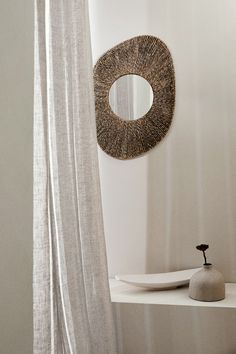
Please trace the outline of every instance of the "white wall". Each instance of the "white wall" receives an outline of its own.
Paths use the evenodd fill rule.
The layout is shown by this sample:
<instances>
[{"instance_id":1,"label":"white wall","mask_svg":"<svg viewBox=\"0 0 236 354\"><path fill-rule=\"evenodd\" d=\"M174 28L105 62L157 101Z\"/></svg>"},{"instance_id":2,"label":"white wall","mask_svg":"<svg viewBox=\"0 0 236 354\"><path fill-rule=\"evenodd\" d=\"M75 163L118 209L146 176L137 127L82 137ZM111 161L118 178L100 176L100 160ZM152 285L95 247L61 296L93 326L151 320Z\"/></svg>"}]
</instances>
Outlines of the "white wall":
<instances>
[{"instance_id":1,"label":"white wall","mask_svg":"<svg viewBox=\"0 0 236 354\"><path fill-rule=\"evenodd\" d=\"M119 272L141 272L145 267L146 227L147 165L147 158L145 157L128 161L120 161L112 158L99 149L99 154L100 170L105 229L109 268L111 274ZM94 62L109 48L122 41L139 34L147 33L147 9L146 2L133 0L125 1L104 1L90 0L90 19Z\"/></svg>"},{"instance_id":2,"label":"white wall","mask_svg":"<svg viewBox=\"0 0 236 354\"><path fill-rule=\"evenodd\" d=\"M236 182L236 102L235 98L236 90L236 48L235 44L236 28L236 2L232 0L140 0L100 1L90 0L90 7L94 61L108 49L119 42L140 34L153 34L164 40L172 54L176 72L176 85L177 89L175 114L170 132L160 145L143 157L128 161L118 161L108 156L99 149L104 218L110 274L133 272L156 272L198 266L202 261L194 246L201 242L208 242L211 248L209 254L210 260L222 271L227 281L236 281Z\"/></svg>"},{"instance_id":3,"label":"white wall","mask_svg":"<svg viewBox=\"0 0 236 354\"><path fill-rule=\"evenodd\" d=\"M8 0L0 2L0 138L0 282L1 286L0 293L0 354L32 354L32 255L32 120L33 98L33 2L29 0L23 2Z\"/></svg>"}]
</instances>

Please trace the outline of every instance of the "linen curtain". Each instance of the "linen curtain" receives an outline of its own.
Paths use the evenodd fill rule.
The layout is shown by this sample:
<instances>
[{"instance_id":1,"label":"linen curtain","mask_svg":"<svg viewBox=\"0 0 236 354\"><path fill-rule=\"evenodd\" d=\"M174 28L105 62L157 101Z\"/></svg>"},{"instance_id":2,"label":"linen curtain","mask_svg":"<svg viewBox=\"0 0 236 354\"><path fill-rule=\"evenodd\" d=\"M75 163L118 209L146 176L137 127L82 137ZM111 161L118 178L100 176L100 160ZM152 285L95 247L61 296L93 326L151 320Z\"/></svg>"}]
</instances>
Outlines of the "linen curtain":
<instances>
[{"instance_id":1,"label":"linen curtain","mask_svg":"<svg viewBox=\"0 0 236 354\"><path fill-rule=\"evenodd\" d=\"M33 271L34 309L34 354L83 354L116 353L112 313L109 292L102 215L97 155L91 55L87 0L35 0L35 59L34 142L34 267Z\"/></svg>"}]
</instances>

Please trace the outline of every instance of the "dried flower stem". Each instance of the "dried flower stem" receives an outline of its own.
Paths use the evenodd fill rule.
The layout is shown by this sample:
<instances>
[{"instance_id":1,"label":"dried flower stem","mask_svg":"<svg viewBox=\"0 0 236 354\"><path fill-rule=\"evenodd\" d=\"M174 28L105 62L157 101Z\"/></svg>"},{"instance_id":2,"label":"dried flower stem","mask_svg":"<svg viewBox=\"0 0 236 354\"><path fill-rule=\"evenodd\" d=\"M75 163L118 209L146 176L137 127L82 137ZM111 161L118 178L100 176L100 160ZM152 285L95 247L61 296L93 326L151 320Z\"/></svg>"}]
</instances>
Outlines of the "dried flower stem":
<instances>
[{"instance_id":1,"label":"dried flower stem","mask_svg":"<svg viewBox=\"0 0 236 354\"><path fill-rule=\"evenodd\" d=\"M205 252L209 247L209 245L205 244L201 244L195 247L197 248L197 249L203 252L204 261L205 261L204 265L209 265L209 262L208 264Z\"/></svg>"},{"instance_id":2,"label":"dried flower stem","mask_svg":"<svg viewBox=\"0 0 236 354\"><path fill-rule=\"evenodd\" d=\"M207 263L206 254L205 256L205 251L203 251L204 261L205 261L204 265L208 264Z\"/></svg>"}]
</instances>

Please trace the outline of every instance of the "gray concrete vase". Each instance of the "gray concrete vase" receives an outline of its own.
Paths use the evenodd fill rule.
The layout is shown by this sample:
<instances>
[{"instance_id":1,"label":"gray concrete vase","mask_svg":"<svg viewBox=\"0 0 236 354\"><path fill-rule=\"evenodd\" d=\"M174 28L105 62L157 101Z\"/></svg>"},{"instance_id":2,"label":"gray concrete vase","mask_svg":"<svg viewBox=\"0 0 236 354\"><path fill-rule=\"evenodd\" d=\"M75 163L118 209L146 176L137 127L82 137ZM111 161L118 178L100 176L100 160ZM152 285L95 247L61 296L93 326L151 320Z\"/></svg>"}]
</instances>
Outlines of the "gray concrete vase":
<instances>
[{"instance_id":1,"label":"gray concrete vase","mask_svg":"<svg viewBox=\"0 0 236 354\"><path fill-rule=\"evenodd\" d=\"M223 276L213 265L209 264L204 264L201 270L194 274L190 280L189 291L189 296L194 299L200 301L217 301L221 300L225 298L225 285Z\"/></svg>"}]
</instances>

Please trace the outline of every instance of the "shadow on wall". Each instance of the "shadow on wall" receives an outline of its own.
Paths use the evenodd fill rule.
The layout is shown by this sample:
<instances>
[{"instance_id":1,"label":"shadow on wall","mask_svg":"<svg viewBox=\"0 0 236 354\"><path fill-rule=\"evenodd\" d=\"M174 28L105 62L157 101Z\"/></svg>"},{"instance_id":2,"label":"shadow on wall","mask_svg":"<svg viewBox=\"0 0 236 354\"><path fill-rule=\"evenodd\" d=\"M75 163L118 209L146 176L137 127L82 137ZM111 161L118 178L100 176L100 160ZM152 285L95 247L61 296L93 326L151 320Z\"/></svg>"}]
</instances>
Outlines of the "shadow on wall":
<instances>
[{"instance_id":1,"label":"shadow on wall","mask_svg":"<svg viewBox=\"0 0 236 354\"><path fill-rule=\"evenodd\" d=\"M177 148L174 144L172 136L176 136L173 127L174 121L167 137L161 144L151 151L147 159L147 167L148 171L147 176L148 181L147 202L147 241L146 268L147 272L162 272L171 271L195 267L199 266L199 261L197 253L195 251L195 245L199 243L201 237L200 233L201 227L199 224L198 201L195 167L193 162L194 146L189 145L186 150L186 145L189 141L182 141Z\"/></svg>"},{"instance_id":2,"label":"shadow on wall","mask_svg":"<svg viewBox=\"0 0 236 354\"><path fill-rule=\"evenodd\" d=\"M174 270L199 265L199 259L194 248L197 243L209 243L211 248L210 259L223 273L226 280L236 282L236 259L235 255L236 243L236 167L235 161L236 143L235 135L236 129L236 102L235 98L236 82L235 60L236 54L234 43L236 30L235 13L235 1L229 0L227 2L217 1L204 1L204 11L202 11L203 1L183 1L179 2L173 1L149 1L149 28L153 35L160 36L168 45L172 54L176 73L176 107L174 119L169 134L161 144L148 154L148 198L147 205L148 231L146 262L147 271L159 271Z\"/></svg>"},{"instance_id":3,"label":"shadow on wall","mask_svg":"<svg viewBox=\"0 0 236 354\"><path fill-rule=\"evenodd\" d=\"M233 188L227 191L227 173L233 174L233 166L225 166L225 154L220 155L215 147L218 143L217 139L212 138L212 130L208 131L207 139L200 138L205 136L203 130L204 126L199 124L200 117L194 117L184 121L183 114L181 118L177 108L176 116L168 135L164 141L149 153L147 157L147 230L146 263L146 272L151 273L171 271L197 267L202 263L194 247L200 243L209 243L211 247L209 258L224 274L226 281L236 281L236 262L232 249L236 250L236 237L230 216L233 212L232 198Z\"/></svg>"}]
</instances>

